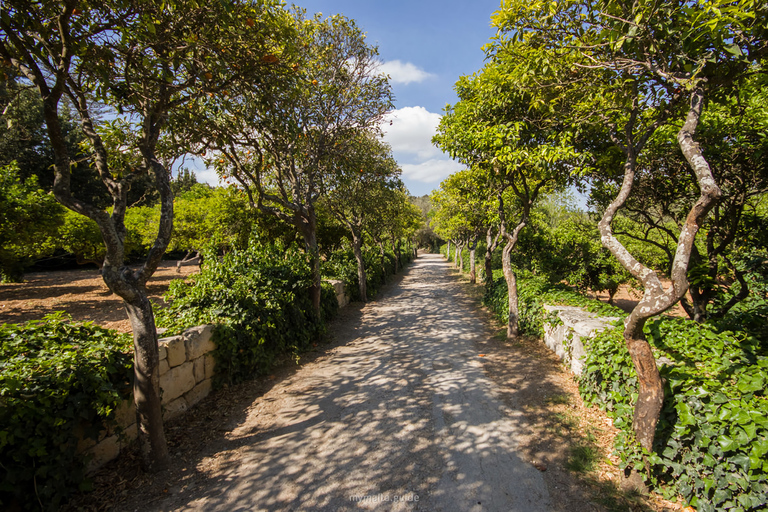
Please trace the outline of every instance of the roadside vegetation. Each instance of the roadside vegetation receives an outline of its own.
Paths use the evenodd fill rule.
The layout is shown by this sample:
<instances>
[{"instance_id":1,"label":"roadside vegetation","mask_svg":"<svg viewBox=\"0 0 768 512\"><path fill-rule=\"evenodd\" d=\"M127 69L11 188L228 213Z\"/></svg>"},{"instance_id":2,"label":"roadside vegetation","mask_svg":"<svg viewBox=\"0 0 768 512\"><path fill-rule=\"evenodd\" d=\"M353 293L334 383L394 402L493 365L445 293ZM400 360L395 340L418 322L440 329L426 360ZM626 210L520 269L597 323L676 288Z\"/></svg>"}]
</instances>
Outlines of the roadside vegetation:
<instances>
[{"instance_id":1,"label":"roadside vegetation","mask_svg":"<svg viewBox=\"0 0 768 512\"><path fill-rule=\"evenodd\" d=\"M159 471L169 464L159 392L157 325L178 329L204 322L215 323L221 383L238 381L264 373L280 357L295 357L320 339L338 304L325 279L341 279L358 301L373 297L385 278L402 268L414 255L413 235L424 219L400 180L401 170L380 138L382 116L393 107L388 77L378 71L378 54L355 22L342 16L314 17L271 0L236 0L206 4L185 0L165 2L41 2L5 1L0 19L0 101L3 107L0 128L0 275L3 281L21 281L28 267L66 261L98 266L107 288L122 299L132 326L133 348L128 351L117 334L52 318L39 323L3 327L3 350L9 351L0 368L0 507L55 510L70 491L87 486L82 457L74 455L74 423L87 422L86 437L114 416L112 399L131 390L135 402L142 464L147 471ZM148 298L146 283L166 256L201 264L200 274L170 287L167 310L160 311ZM105 368L79 365L90 335L105 340ZM113 392L86 374L128 370L128 386ZM188 159L215 171L226 186L199 184ZM43 351L19 349L36 336L53 338ZM83 334L71 339L61 334L69 329Z\"/></svg>"},{"instance_id":2,"label":"roadside vegetation","mask_svg":"<svg viewBox=\"0 0 768 512\"><path fill-rule=\"evenodd\" d=\"M433 142L467 167L445 180L429 198L410 198L389 147L380 141L382 119L393 104L387 76L379 73L377 52L354 21L341 16L313 17L272 0L43 2L7 0L0 15L0 278L21 281L26 268L47 258L69 257L81 264L97 264L109 290L122 298L133 329L131 347L122 337L91 325L75 325L59 317L0 329L0 506L54 510L74 486L87 487L83 461L74 456L74 425L84 424L87 436L113 417L116 398L134 393L143 468L157 472L170 464L159 393L157 325L176 331L199 323L217 323L219 383L234 382L266 372L278 357L296 357L319 339L337 304L324 278L343 279L354 300L367 301L387 278L409 262L417 246L439 249L486 288L486 303L505 324L507 340L542 332L544 302L579 305L623 320L593 341L580 386L584 401L605 409L622 432L616 445L631 489L650 487L702 510L754 511L768 508L768 428L765 389L768 382L768 141L767 6L757 1L624 2L615 0L504 1L491 20L498 33L486 46L487 65L455 83L459 101L445 110ZM148 300L146 283L168 254L202 263L199 275L172 284L162 311ZM611 300L623 285L640 292L638 303L626 312L584 297L604 290ZM201 184L182 162L197 158L228 184L220 188ZM573 470L588 470L593 455L587 443L573 452ZM679 303L689 319L670 319L663 315ZM579 208L571 197L575 189L589 199Z\"/></svg>"}]
</instances>

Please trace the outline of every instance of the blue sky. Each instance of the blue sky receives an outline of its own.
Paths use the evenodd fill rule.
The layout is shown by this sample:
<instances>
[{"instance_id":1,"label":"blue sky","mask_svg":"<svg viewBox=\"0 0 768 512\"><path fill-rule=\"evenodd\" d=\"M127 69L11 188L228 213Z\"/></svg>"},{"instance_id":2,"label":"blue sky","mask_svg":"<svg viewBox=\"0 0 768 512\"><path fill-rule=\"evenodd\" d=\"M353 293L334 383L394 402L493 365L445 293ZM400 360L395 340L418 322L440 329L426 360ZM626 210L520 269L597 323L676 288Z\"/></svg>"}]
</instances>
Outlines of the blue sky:
<instances>
[{"instance_id":1,"label":"blue sky","mask_svg":"<svg viewBox=\"0 0 768 512\"><path fill-rule=\"evenodd\" d=\"M396 110L392 114L392 125L387 127L385 138L392 146L395 157L403 170L403 179L411 193L415 195L427 194L452 172L462 167L432 145L430 141L445 106L458 101L452 86L460 76L473 73L483 66L485 55L482 48L496 32L490 27L490 17L499 7L499 0L440 1L434 0L303 0L295 4L306 9L309 15L320 12L325 16L340 14L355 20L366 33L370 44L378 46L384 69L390 76L395 99Z\"/></svg>"},{"instance_id":2,"label":"blue sky","mask_svg":"<svg viewBox=\"0 0 768 512\"><path fill-rule=\"evenodd\" d=\"M458 100L452 87L460 76L474 73L483 67L485 56L482 48L495 33L490 24L490 17L499 7L500 0L410 0L301 0L295 4L305 8L309 17L319 12L327 17L337 13L353 19L367 35L367 42L378 47L383 71L390 75L396 108L384 123L386 141L392 146L394 155L403 170L403 180L413 196L429 194L444 178L463 167L430 143L445 106ZM218 179L214 171L205 169L202 161L188 161L201 181L216 183Z\"/></svg>"}]
</instances>

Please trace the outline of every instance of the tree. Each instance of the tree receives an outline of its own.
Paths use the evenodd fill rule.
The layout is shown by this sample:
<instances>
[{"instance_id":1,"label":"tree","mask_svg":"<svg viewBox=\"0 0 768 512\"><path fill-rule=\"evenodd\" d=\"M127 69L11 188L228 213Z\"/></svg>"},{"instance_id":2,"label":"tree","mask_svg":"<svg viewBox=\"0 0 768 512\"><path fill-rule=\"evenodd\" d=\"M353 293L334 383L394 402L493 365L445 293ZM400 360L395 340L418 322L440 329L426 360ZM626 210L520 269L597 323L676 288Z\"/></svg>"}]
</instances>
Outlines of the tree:
<instances>
[{"instance_id":1,"label":"tree","mask_svg":"<svg viewBox=\"0 0 768 512\"><path fill-rule=\"evenodd\" d=\"M344 159L338 162L340 169L327 183L327 204L338 220L346 226L351 236L353 250L357 264L360 299L367 303L366 270L362 252L364 229L371 215L376 215L381 206L379 203L387 200L386 190L402 186L399 177L401 172L391 153L389 146L378 140L375 134L361 132L353 143L348 146L348 153ZM390 216L389 221L395 220Z\"/></svg>"},{"instance_id":2,"label":"tree","mask_svg":"<svg viewBox=\"0 0 768 512\"><path fill-rule=\"evenodd\" d=\"M245 80L226 97L213 97L207 110L202 110L207 148L215 150L212 159L221 175L233 177L245 191L253 206L293 226L301 235L312 261L313 283L310 292L315 311L319 314L321 290L320 262L317 239L317 203L323 195L325 184L338 170L337 160L346 153L360 131L377 131L379 123L391 105L391 93L386 77L379 73L376 49L366 44L364 35L354 22L341 16L308 19L300 12L293 21L291 32L292 44L265 57L275 68L275 78L271 80ZM219 112L210 120L208 112Z\"/></svg>"},{"instance_id":3,"label":"tree","mask_svg":"<svg viewBox=\"0 0 768 512\"><path fill-rule=\"evenodd\" d=\"M511 260L511 254L517 243L522 229L528 224L531 210L542 192L565 185L578 165L578 154L570 143L569 134L551 114L553 108L568 108L564 102L552 100L540 93L521 90L519 77L509 70L504 60L498 59L487 64L483 70L472 77L462 77L455 86L460 99L456 105L447 108L433 141L465 164L483 169L497 201L501 236L507 241L502 253L502 263L509 296L509 320L506 334L512 339L518 336L518 306L516 277ZM512 229L507 213L509 206L514 206L518 218ZM509 189L513 192L514 205L505 204L504 192Z\"/></svg>"},{"instance_id":4,"label":"tree","mask_svg":"<svg viewBox=\"0 0 768 512\"><path fill-rule=\"evenodd\" d=\"M711 169L695 136L708 97L727 92L736 78L749 71L752 62L764 57L766 51L764 18L766 6L758 2L658 2L590 1L556 2L506 2L493 20L501 32L491 51L511 62L519 74L526 76L529 89L579 98L571 120L574 131L609 129L607 134L624 157L620 189L598 223L602 243L644 287L644 296L625 322L624 337L638 374L639 390L633 425L638 442L647 450L652 452L656 426L663 401L663 387L651 349L642 331L647 320L674 305L688 289L686 273L697 232L721 195ZM671 275L672 285L665 290L657 272L640 263L615 235L611 225L630 194L638 171L638 160L654 132L676 115L681 121L676 141L696 179L700 194L687 213L677 240Z\"/></svg>"},{"instance_id":5,"label":"tree","mask_svg":"<svg viewBox=\"0 0 768 512\"><path fill-rule=\"evenodd\" d=\"M731 96L713 98L702 115L697 131L697 137L721 190L721 196L702 226L704 236L693 245L688 272L690 301L683 295L681 304L691 319L701 322L709 318L721 318L734 306L749 295L750 290L743 271L733 263L735 240L745 238L745 227L742 218L745 207L768 190L768 165L762 156L768 149L767 142L762 135L767 114L765 105L768 98L753 78L747 81ZM659 129L649 141L646 150L640 157L632 195L627 200L622 212L640 226L639 230L615 230L616 235L633 238L654 245L666 256L665 265L661 269L668 277L671 273L674 255L685 214L696 200L697 183L677 145L675 135L680 129L680 122L672 122ZM723 286L721 279L727 275L735 286Z\"/></svg>"},{"instance_id":6,"label":"tree","mask_svg":"<svg viewBox=\"0 0 768 512\"><path fill-rule=\"evenodd\" d=\"M52 252L55 247L49 242L63 221L63 211L53 197L39 188L36 176L32 175L25 180L20 179L18 166L13 162L9 165L0 167L0 282L18 281L22 277L25 264L32 260L46 255Z\"/></svg>"},{"instance_id":7,"label":"tree","mask_svg":"<svg viewBox=\"0 0 768 512\"><path fill-rule=\"evenodd\" d=\"M224 46L244 53L236 43L248 20L259 20L257 30L272 25L272 4L247 6L226 2L201 5L183 0L159 3L147 1L121 2L107 0L86 5L70 1L40 3L24 0L6 1L0 20L0 56L37 90L42 100L47 133L54 155L54 196L69 209L94 221L99 226L106 250L101 273L108 288L123 299L133 330L135 357L134 395L143 464L149 470L160 470L170 462L163 429L159 388L157 336L151 304L147 296L146 283L157 267L169 243L173 225L173 202L168 170L161 161L174 158L173 154L162 157L161 134L172 126L180 136L185 123L177 120L195 100L221 87L236 75L220 57ZM144 263L137 269L127 266L125 258L127 196L132 183L144 174L151 177L160 196L161 210L159 229ZM111 213L73 194L72 175L80 170L64 136L62 110L65 97L72 104L88 144L88 161L96 170L112 201ZM95 108L99 103L111 106L114 119L101 121ZM264 44L271 45L266 28ZM182 153L186 148L168 148Z\"/></svg>"}]
</instances>

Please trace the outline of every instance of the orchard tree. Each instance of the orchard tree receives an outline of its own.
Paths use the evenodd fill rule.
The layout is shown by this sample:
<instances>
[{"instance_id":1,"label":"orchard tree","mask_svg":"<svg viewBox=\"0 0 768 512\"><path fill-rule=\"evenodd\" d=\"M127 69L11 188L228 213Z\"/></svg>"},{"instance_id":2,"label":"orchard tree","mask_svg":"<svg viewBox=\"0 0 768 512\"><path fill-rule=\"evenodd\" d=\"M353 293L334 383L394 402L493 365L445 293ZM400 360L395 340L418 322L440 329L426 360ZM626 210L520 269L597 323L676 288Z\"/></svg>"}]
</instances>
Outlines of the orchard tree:
<instances>
[{"instance_id":1,"label":"orchard tree","mask_svg":"<svg viewBox=\"0 0 768 512\"><path fill-rule=\"evenodd\" d=\"M320 259L318 250L316 205L340 168L337 162L349 151L360 131L377 132L380 121L392 105L390 88L386 77L378 72L377 49L365 43L365 36L352 20L340 16L306 19L301 11L296 13L291 30L291 44L276 50L264 60L275 68L275 78L267 80L246 79L234 85L227 96L222 95L212 98L207 108L200 111L200 127L205 133L207 150L213 150L210 157L223 177L233 177L245 191L253 206L293 226L301 235L312 261L313 283L310 291L315 312L319 315L321 291Z\"/></svg>"},{"instance_id":2,"label":"orchard tree","mask_svg":"<svg viewBox=\"0 0 768 512\"><path fill-rule=\"evenodd\" d=\"M360 297L363 302L367 302L366 271L362 252L364 229L371 216L378 214L379 203L388 199L387 189L394 189L402 186L399 177L401 171L391 154L391 148L372 133L361 132L349 146L347 155L337 161L338 168L335 174L326 183L326 203L337 219L348 229L351 236L353 250L357 264Z\"/></svg>"},{"instance_id":3,"label":"orchard tree","mask_svg":"<svg viewBox=\"0 0 768 512\"><path fill-rule=\"evenodd\" d=\"M581 107L558 114L570 122L576 133L608 127L608 136L623 155L621 186L614 200L607 206L599 225L602 243L643 286L645 295L625 321L624 336L639 378L639 391L633 423L636 438L642 447L652 452L655 431L663 401L663 387L653 354L643 334L644 322L674 305L689 288L686 275L697 231L722 194L695 134L707 100L715 94L728 94L736 78L751 71L753 62L765 56L765 3L749 1L726 3L718 1L653 2L649 1L579 0L562 2L505 2L493 20L500 32L490 51L495 57L509 62L512 69L527 82L526 89L575 98ZM672 119L680 119L677 143L698 183L699 194L681 226L671 270L671 284L666 290L657 272L639 262L614 234L612 223L634 188L640 156L655 131ZM633 473L633 483L640 485L638 473Z\"/></svg>"},{"instance_id":4,"label":"orchard tree","mask_svg":"<svg viewBox=\"0 0 768 512\"><path fill-rule=\"evenodd\" d=\"M569 132L565 131L558 120L551 117L553 110L567 108L567 104L556 97L550 98L538 91L523 91L518 77L505 60L500 58L487 64L483 70L471 77L463 77L455 84L460 101L446 109L433 142L467 165L483 169L497 201L501 236L507 241L502 253L503 272L508 286L509 314L507 336L511 339L517 338L519 313L516 277L512 264L511 254L517 243L522 229L528 224L532 208L542 193L564 185L578 168L578 153L571 145ZM513 208L518 219L511 222L506 209ZM512 204L505 200L504 193L508 190L512 191Z\"/></svg>"},{"instance_id":5,"label":"orchard tree","mask_svg":"<svg viewBox=\"0 0 768 512\"><path fill-rule=\"evenodd\" d=\"M263 48L238 47L240 34L249 25L263 32L264 44L270 44L272 4L243 5L227 2L207 4L183 0L158 3L150 1L121 2L108 0L84 4L70 0L42 3L25 0L8 0L0 16L0 56L41 96L47 133L54 156L54 196L65 207L97 223L106 249L101 273L108 288L122 298L132 326L135 355L134 396L143 464L150 471L167 467L169 459L163 428L159 387L157 331L145 284L157 267L170 241L173 224L173 199L169 182L169 170L163 166L158 144L164 130L173 125L175 118L195 100L233 77L233 72L221 57L223 49L242 58ZM151 177L160 196L161 214L158 232L143 264L138 268L128 267L125 259L127 195L132 183L145 174ZM62 111L66 103L71 104L87 142L88 164L94 166L111 199L112 208L108 211L72 194L72 175L80 169L64 135ZM113 122L97 113L98 104L108 105L115 116ZM120 132L126 125L132 132Z\"/></svg>"},{"instance_id":6,"label":"orchard tree","mask_svg":"<svg viewBox=\"0 0 768 512\"><path fill-rule=\"evenodd\" d=\"M768 190L768 164L762 156L768 151L768 142L763 135L768 117L768 96L753 77L739 86L732 95L714 96L702 116L697 131L697 137L721 190L721 196L702 226L703 234L693 246L688 271L690 302L684 294L681 304L691 319L701 322L707 319L720 318L750 294L750 287L745 277L745 270L734 262L736 242L748 236L747 227L743 221L745 209ZM675 135L680 129L680 122L671 122L654 133L640 159L632 195L628 199L622 213L633 220L640 229L629 230L615 229L617 235L651 244L664 254L666 260L662 269L669 276L685 215L697 198L697 184L688 164L677 146ZM724 276L735 283L727 287L722 281Z\"/></svg>"},{"instance_id":7,"label":"orchard tree","mask_svg":"<svg viewBox=\"0 0 768 512\"><path fill-rule=\"evenodd\" d=\"M479 238L484 235L486 239L485 267L486 283L492 282L491 260L493 252L497 247L500 236L498 216L498 200L493 189L494 183L488 179L490 175L477 167L455 173L442 182L439 190L434 192L431 200L436 210L433 216L439 234L443 234L442 229L452 230L451 226L463 235L470 250L470 282L476 283L476 249Z\"/></svg>"}]
</instances>

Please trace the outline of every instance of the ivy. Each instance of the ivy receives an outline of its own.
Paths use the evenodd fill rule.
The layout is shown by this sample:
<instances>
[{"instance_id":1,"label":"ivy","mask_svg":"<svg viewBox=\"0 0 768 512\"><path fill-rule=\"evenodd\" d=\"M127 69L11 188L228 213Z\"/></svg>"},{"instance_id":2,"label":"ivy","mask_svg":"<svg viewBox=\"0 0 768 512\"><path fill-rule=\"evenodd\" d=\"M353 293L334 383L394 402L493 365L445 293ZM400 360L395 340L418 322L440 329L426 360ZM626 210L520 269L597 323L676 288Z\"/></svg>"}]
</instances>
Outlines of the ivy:
<instances>
[{"instance_id":1,"label":"ivy","mask_svg":"<svg viewBox=\"0 0 768 512\"><path fill-rule=\"evenodd\" d=\"M665 385L665 401L656 433L653 453L644 452L634 438L632 424L638 385L637 376L620 329L606 330L585 341L587 354L579 384L580 392L586 404L597 406L606 411L620 431L614 444L623 466L642 471L648 483L660 490L668 498L681 497L701 512L727 511L742 512L768 509L768 402L765 391L768 386L768 359L760 340L746 333L723 330L724 324L710 325L677 318L658 318L645 325L645 333L661 365L660 373ZM625 313L617 308L585 297L562 285L549 285L545 278L520 271L518 275L521 334L543 335L542 325L548 318L542 304L559 304L583 307L602 316L624 317ZM497 270L493 285L487 290L484 302L505 323L508 308L506 283Z\"/></svg>"},{"instance_id":2,"label":"ivy","mask_svg":"<svg viewBox=\"0 0 768 512\"><path fill-rule=\"evenodd\" d=\"M97 438L105 423L113 420L116 406L130 395L133 372L131 337L87 323L74 323L60 312L40 320L17 325L4 324L0 329L0 505L9 509L20 507L29 510L57 510L63 499L75 489L87 489L90 483L83 472L87 461L83 455L76 453L78 430L87 438Z\"/></svg>"},{"instance_id":3,"label":"ivy","mask_svg":"<svg viewBox=\"0 0 768 512\"><path fill-rule=\"evenodd\" d=\"M666 363L659 370L666 385L664 406L657 429L654 454L643 453L632 438L632 413L637 394L637 378L620 330L605 331L587 342L587 356L580 382L580 390L585 402L605 409L621 432L616 441L616 448L626 466L642 469L648 461L650 468L647 481L656 486L669 498L679 495L700 511L730 510L735 511L765 510L768 506L768 405L765 394L768 359L759 354L759 345L754 339L741 333L719 332L712 326L681 319L663 318L648 323L644 331L658 358Z\"/></svg>"},{"instance_id":4,"label":"ivy","mask_svg":"<svg viewBox=\"0 0 768 512\"><path fill-rule=\"evenodd\" d=\"M214 337L217 347L214 353L217 365L216 384L237 382L268 372L279 356L288 355L296 357L323 333L324 322L336 314L338 306L332 286L324 283L321 304L321 318L315 318L308 290L313 280L308 256L293 246L287 248L279 243L264 243L253 239L246 249L232 251L220 258L210 251L204 253L204 262L200 272L187 281L173 280L165 297L170 307L157 311L158 325L170 328L172 332L200 324L217 324Z\"/></svg>"}]
</instances>

